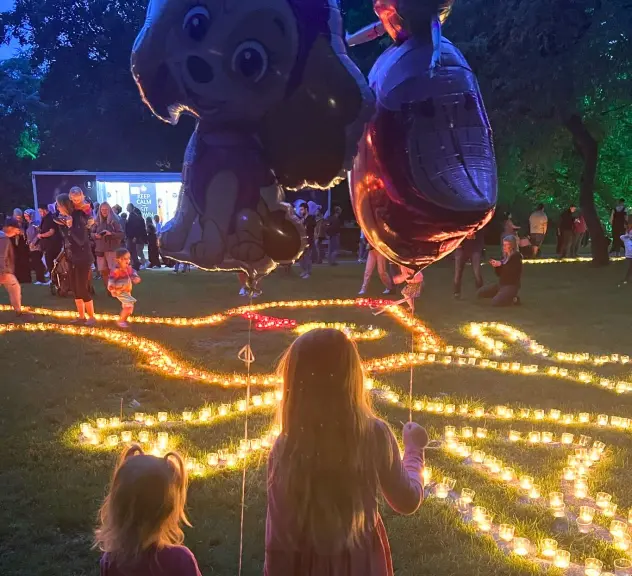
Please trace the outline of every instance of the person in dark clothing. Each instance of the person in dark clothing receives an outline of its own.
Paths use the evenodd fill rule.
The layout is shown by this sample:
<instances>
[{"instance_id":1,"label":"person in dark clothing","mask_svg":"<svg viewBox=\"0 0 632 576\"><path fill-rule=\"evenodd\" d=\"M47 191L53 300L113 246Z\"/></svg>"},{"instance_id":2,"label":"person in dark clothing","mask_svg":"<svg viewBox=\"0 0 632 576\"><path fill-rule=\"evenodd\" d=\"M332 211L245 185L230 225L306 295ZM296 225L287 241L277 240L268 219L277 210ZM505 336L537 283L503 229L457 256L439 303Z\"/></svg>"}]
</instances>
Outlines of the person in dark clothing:
<instances>
[{"instance_id":1,"label":"person in dark clothing","mask_svg":"<svg viewBox=\"0 0 632 576\"><path fill-rule=\"evenodd\" d=\"M327 219L326 233L329 239L328 252L328 261L329 265L333 266L337 265L337 258L340 247L340 237L342 226L342 220L341 218L342 210L340 206L334 206L332 214Z\"/></svg>"},{"instance_id":2,"label":"person in dark clothing","mask_svg":"<svg viewBox=\"0 0 632 576\"><path fill-rule=\"evenodd\" d=\"M522 264L522 256L519 251L517 242L515 236L506 236L503 241L503 258L501 261L491 259L490 263L494 268L499 279L498 283L483 286L477 293L478 298L492 298L492 306L507 306L520 303L518 294L521 286Z\"/></svg>"},{"instance_id":3,"label":"person in dark clothing","mask_svg":"<svg viewBox=\"0 0 632 576\"><path fill-rule=\"evenodd\" d=\"M313 260L312 255L312 248L314 241L316 222L315 217L308 214L309 208L307 203L303 203L299 206L297 215L304 227L306 232L307 242L304 251L299 260L299 263L302 270L301 278L307 279L311 276Z\"/></svg>"},{"instance_id":4,"label":"person in dark clothing","mask_svg":"<svg viewBox=\"0 0 632 576\"><path fill-rule=\"evenodd\" d=\"M35 272L36 280L35 285L43 285L47 284L45 276L46 270L43 261L43 253L39 238L39 227L35 218L35 210L31 209L24 210L24 217L27 224L26 235L27 243L29 247L30 265L31 271Z\"/></svg>"},{"instance_id":5,"label":"person in dark clothing","mask_svg":"<svg viewBox=\"0 0 632 576\"><path fill-rule=\"evenodd\" d=\"M148 248L149 268L160 268L161 266L157 232L156 227L152 218L149 215L146 219L146 226L148 241Z\"/></svg>"},{"instance_id":6,"label":"person in dark clothing","mask_svg":"<svg viewBox=\"0 0 632 576\"><path fill-rule=\"evenodd\" d=\"M562 213L560 217L559 228L560 241L559 248L559 253L562 258L570 256L573 244L574 236L574 225L576 206L571 204L567 210Z\"/></svg>"},{"instance_id":7,"label":"person in dark clothing","mask_svg":"<svg viewBox=\"0 0 632 576\"><path fill-rule=\"evenodd\" d=\"M11 241L13 243L15 260L15 270L14 274L20 284L28 284L32 283L31 272L30 252L26 238L27 223L26 223L21 209L17 208L13 211L13 218L18 222L20 229L20 234L12 238Z\"/></svg>"},{"instance_id":8,"label":"person in dark clothing","mask_svg":"<svg viewBox=\"0 0 632 576\"><path fill-rule=\"evenodd\" d=\"M469 261L471 265L474 276L476 289L479 290L483 285L481 266L482 255L484 247L484 230L480 230L473 234L469 235L457 249L455 253L454 297L458 300L461 296L461 291L462 277L465 265Z\"/></svg>"},{"instance_id":9,"label":"person in dark clothing","mask_svg":"<svg viewBox=\"0 0 632 576\"><path fill-rule=\"evenodd\" d=\"M141 267L138 250L143 248L147 234L144 221L141 213L131 202L127 207L128 216L125 226L125 230L127 246L126 246L130 253L133 268L138 271Z\"/></svg>"},{"instance_id":10,"label":"person in dark clothing","mask_svg":"<svg viewBox=\"0 0 632 576\"><path fill-rule=\"evenodd\" d=\"M44 254L44 258L48 272L51 273L54 265L55 260L62 250L63 240L57 224L55 223L53 214L49 210L47 204L40 204L39 211L41 221L40 226L40 231L38 237L40 241L40 245Z\"/></svg>"},{"instance_id":11,"label":"person in dark clothing","mask_svg":"<svg viewBox=\"0 0 632 576\"><path fill-rule=\"evenodd\" d=\"M58 223L64 238L64 248L70 267L70 280L78 314L78 323L84 323L88 326L96 325L92 292L92 283L91 270L93 259L89 228L92 219L83 210L75 209L72 202L67 194L60 194L57 199L57 203L59 214Z\"/></svg>"},{"instance_id":12,"label":"person in dark clothing","mask_svg":"<svg viewBox=\"0 0 632 576\"><path fill-rule=\"evenodd\" d=\"M613 241L611 250L611 254L619 256L624 247L621 237L622 235L626 234L627 224L627 212L625 206L625 201L622 197L618 202L617 206L611 211L610 222L612 227Z\"/></svg>"}]
</instances>

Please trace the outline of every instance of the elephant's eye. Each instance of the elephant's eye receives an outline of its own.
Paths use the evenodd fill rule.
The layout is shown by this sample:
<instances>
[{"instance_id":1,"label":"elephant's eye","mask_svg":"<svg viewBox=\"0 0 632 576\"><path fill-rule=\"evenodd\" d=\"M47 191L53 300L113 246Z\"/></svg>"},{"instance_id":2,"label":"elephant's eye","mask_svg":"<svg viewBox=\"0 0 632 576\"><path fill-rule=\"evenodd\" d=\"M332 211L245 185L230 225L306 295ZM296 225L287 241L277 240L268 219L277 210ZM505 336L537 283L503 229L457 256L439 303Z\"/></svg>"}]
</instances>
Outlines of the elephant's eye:
<instances>
[{"instance_id":1,"label":"elephant's eye","mask_svg":"<svg viewBox=\"0 0 632 576\"><path fill-rule=\"evenodd\" d=\"M209 30L211 23L210 15L207 9L202 6L197 6L188 10L183 22L183 29L188 36L194 41L199 42L205 38Z\"/></svg>"}]
</instances>

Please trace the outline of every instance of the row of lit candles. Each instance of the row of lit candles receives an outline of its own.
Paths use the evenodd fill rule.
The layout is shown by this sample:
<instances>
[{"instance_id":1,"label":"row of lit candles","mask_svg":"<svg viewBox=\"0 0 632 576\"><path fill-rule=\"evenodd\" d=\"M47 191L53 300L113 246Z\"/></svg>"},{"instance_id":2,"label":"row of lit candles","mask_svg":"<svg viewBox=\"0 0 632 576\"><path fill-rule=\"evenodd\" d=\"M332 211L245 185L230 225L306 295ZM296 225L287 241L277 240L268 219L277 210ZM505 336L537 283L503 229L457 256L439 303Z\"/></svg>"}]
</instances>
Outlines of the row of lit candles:
<instances>
[{"instance_id":1,"label":"row of lit candles","mask_svg":"<svg viewBox=\"0 0 632 576\"><path fill-rule=\"evenodd\" d=\"M493 322L473 323L469 324L468 334L475 338L489 350L501 355L505 343L485 335L485 330L490 329L502 333L512 341L520 341L528 352L545 357L553 357L559 361L564 362L582 363L589 362L599 365L610 363L628 364L631 356L614 353L609 355L592 355L588 352L576 353L553 352L531 338L525 333L508 325Z\"/></svg>"},{"instance_id":2,"label":"row of lit candles","mask_svg":"<svg viewBox=\"0 0 632 576\"><path fill-rule=\"evenodd\" d=\"M331 328L339 330L345 333L349 339L356 341L364 341L381 339L386 335L386 331L377 327L370 326L365 329L358 328L355 324L342 323L338 322L333 323L323 322L308 322L310 323L301 324L295 327L295 333L302 334L315 329Z\"/></svg>"}]
</instances>

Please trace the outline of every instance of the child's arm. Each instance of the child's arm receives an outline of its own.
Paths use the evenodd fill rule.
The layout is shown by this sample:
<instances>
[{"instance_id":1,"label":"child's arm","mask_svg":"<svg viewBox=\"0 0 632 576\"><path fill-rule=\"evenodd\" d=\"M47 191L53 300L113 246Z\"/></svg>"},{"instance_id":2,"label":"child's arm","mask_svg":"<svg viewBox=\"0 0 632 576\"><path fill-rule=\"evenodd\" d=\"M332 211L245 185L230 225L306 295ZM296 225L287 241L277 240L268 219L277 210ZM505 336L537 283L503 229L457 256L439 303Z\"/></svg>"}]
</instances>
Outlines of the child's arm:
<instances>
[{"instance_id":1,"label":"child's arm","mask_svg":"<svg viewBox=\"0 0 632 576\"><path fill-rule=\"evenodd\" d=\"M131 280L133 284L138 284L141 282L141 278L136 270L132 268Z\"/></svg>"},{"instance_id":2,"label":"child's arm","mask_svg":"<svg viewBox=\"0 0 632 576\"><path fill-rule=\"evenodd\" d=\"M423 499L424 493L423 489L422 472L424 465L424 449L428 441L427 433L422 427L414 423L407 424L404 428L404 442L405 448L403 460L400 456L399 447L396 440L391 431L385 423L378 422L378 426L383 427L383 436L385 442L380 448L386 457L391 452L391 458L381 458L385 463L379 471L380 486L385 498L393 510L403 514L412 514L417 510ZM377 430L378 436L382 431Z\"/></svg>"}]
</instances>

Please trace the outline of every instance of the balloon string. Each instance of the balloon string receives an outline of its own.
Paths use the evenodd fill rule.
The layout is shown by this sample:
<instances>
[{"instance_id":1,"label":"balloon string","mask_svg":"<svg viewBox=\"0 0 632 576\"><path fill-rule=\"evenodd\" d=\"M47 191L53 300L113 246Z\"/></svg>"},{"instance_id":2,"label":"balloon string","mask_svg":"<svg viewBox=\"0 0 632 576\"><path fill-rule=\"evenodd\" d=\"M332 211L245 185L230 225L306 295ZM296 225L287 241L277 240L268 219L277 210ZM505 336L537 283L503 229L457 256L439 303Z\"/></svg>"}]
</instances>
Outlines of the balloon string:
<instances>
[{"instance_id":1,"label":"balloon string","mask_svg":"<svg viewBox=\"0 0 632 576\"><path fill-rule=\"evenodd\" d=\"M251 350L252 328L253 315L249 315L248 339L248 343L246 355L247 377L246 394L246 405L244 429L244 439L247 443L248 437L248 413L250 408L251 376ZM244 531L245 501L246 485L247 458L244 461L242 476L241 511L240 528L239 562L238 567L238 576L242 575L243 555ZM251 290L249 305L252 306L253 300L253 293Z\"/></svg>"},{"instance_id":2,"label":"balloon string","mask_svg":"<svg viewBox=\"0 0 632 576\"><path fill-rule=\"evenodd\" d=\"M410 365L409 395L409 422L412 422L413 398L413 381L414 377L413 362L411 362ZM414 354L415 350L414 346L415 340L415 334L414 329L411 332L411 354ZM413 298L409 301L411 305L411 316L414 317L415 313L415 299Z\"/></svg>"}]
</instances>

